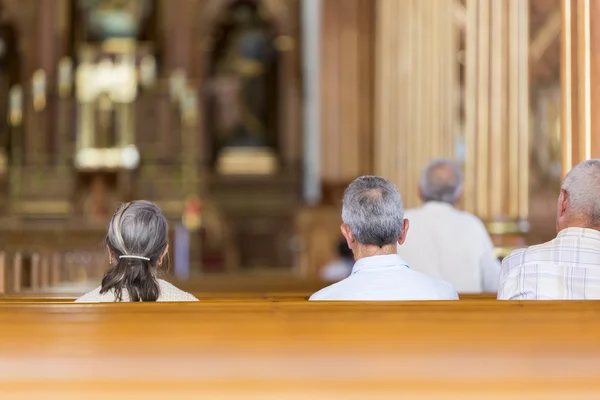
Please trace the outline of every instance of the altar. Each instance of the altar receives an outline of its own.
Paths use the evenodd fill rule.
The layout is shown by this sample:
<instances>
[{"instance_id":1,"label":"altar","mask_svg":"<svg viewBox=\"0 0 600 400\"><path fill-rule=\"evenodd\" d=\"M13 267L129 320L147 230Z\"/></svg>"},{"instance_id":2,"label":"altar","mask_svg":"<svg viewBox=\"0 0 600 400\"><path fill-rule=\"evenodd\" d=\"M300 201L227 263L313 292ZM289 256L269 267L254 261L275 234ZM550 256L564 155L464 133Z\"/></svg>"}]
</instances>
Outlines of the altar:
<instances>
[{"instance_id":1,"label":"altar","mask_svg":"<svg viewBox=\"0 0 600 400\"><path fill-rule=\"evenodd\" d=\"M0 235L10 248L34 252L40 246L96 248L101 244L103 230L118 203L143 198L158 203L171 222L172 240L178 240L178 232L186 232L185 258L190 274L262 270L285 271L297 264L295 217L302 203L302 186L298 65L298 3L286 0L284 9L268 1L190 2L196 9L173 9L165 2L149 0L69 0L67 9L59 8L54 12L65 15L64 33L58 46L43 37L39 45L48 47L41 65L28 75L26 84L13 82L8 107L11 148L11 157L0 154L0 178L4 164L6 193L0 194ZM201 223L189 226L185 217L190 198L198 198L202 205ZM29 240L10 236L15 229L25 233ZM61 240L53 240L52 231L60 232Z\"/></svg>"}]
</instances>

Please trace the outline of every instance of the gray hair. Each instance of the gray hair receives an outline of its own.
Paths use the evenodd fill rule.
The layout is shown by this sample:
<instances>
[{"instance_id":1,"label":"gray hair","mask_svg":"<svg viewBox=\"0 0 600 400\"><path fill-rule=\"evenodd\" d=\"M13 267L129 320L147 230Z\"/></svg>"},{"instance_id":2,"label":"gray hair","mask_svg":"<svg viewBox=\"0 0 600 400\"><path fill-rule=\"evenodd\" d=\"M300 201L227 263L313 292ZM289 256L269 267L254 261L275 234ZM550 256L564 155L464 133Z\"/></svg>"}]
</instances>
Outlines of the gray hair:
<instances>
[{"instance_id":1,"label":"gray hair","mask_svg":"<svg viewBox=\"0 0 600 400\"><path fill-rule=\"evenodd\" d=\"M455 204L459 199L462 189L463 180L460 168L452 160L446 159L435 159L424 168L419 185L423 202L434 201Z\"/></svg>"},{"instance_id":2,"label":"gray hair","mask_svg":"<svg viewBox=\"0 0 600 400\"><path fill-rule=\"evenodd\" d=\"M354 180L346 189L344 193L342 212L342 219L349 227L358 242L362 244L382 246L394 243L398 240L403 230L404 212L401 196L394 184L388 180L375 176L363 176Z\"/></svg>"},{"instance_id":3,"label":"gray hair","mask_svg":"<svg viewBox=\"0 0 600 400\"><path fill-rule=\"evenodd\" d=\"M115 213L110 223L107 238L107 242L114 252L117 257L130 255L150 258L151 264L154 264L162 254L167 244L167 233L168 227L167 222L159 207L148 201L141 200L122 205Z\"/></svg>"},{"instance_id":4,"label":"gray hair","mask_svg":"<svg viewBox=\"0 0 600 400\"><path fill-rule=\"evenodd\" d=\"M590 224L595 225L600 224L600 159L592 159L582 162L572 168L565 178L562 185L562 189L566 191L568 195L570 209L572 213L589 219Z\"/></svg>"},{"instance_id":5,"label":"gray hair","mask_svg":"<svg viewBox=\"0 0 600 400\"><path fill-rule=\"evenodd\" d=\"M113 290L117 301L122 301L123 290L127 291L131 301L156 301L160 294L160 287L156 278L158 261L163 255L168 243L168 224L159 207L150 202L142 200L124 204L115 212L109 226L106 243L111 254L115 259L115 264L108 269L102 281L100 294Z\"/></svg>"}]
</instances>

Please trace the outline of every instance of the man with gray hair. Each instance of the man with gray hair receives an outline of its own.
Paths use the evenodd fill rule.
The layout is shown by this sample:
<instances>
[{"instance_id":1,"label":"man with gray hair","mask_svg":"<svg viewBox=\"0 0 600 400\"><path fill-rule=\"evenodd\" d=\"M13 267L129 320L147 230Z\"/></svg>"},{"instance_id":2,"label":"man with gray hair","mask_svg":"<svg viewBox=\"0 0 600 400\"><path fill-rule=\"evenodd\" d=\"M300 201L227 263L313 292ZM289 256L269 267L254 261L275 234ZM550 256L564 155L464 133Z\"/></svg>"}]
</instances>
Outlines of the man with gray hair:
<instances>
[{"instance_id":1,"label":"man with gray hair","mask_svg":"<svg viewBox=\"0 0 600 400\"><path fill-rule=\"evenodd\" d=\"M411 234L403 246L398 246L398 253L409 262L412 268L450 283L461 293L497 292L500 265L494 253L494 247L483 223L475 216L455 208L462 195L462 173L458 166L449 159L435 159L424 168L419 185L419 193L424 205L419 208L407 210L407 217L411 222Z\"/></svg>"},{"instance_id":2,"label":"man with gray hair","mask_svg":"<svg viewBox=\"0 0 600 400\"><path fill-rule=\"evenodd\" d=\"M376 176L362 176L353 181L344 192L341 231L354 255L355 263L349 277L319 291L311 296L310 300L453 300L458 298L455 288L446 283L411 269L408 264L396 252L396 245L404 243L410 223L405 218L400 194L392 182Z\"/></svg>"},{"instance_id":3,"label":"man with gray hair","mask_svg":"<svg viewBox=\"0 0 600 400\"><path fill-rule=\"evenodd\" d=\"M600 299L600 159L592 159L578 164L568 173L563 182L558 199L556 221L557 237L549 242L513 252L502 262L498 299L507 300L569 300Z\"/></svg>"}]
</instances>

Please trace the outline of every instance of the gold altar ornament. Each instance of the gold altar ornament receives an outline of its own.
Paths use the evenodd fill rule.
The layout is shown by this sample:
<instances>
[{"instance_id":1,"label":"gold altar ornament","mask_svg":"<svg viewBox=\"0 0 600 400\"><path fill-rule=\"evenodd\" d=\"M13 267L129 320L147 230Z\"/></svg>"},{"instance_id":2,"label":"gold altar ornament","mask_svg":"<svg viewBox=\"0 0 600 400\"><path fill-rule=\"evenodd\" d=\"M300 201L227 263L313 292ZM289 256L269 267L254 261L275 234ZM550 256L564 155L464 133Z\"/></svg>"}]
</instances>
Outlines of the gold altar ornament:
<instances>
[{"instance_id":1,"label":"gold altar ornament","mask_svg":"<svg viewBox=\"0 0 600 400\"><path fill-rule=\"evenodd\" d=\"M80 170L96 171L101 170L114 170L118 169L133 170L139 165L140 159L140 155L138 150L133 144L122 148L84 148L78 151L75 158L75 165Z\"/></svg>"},{"instance_id":2,"label":"gold altar ornament","mask_svg":"<svg viewBox=\"0 0 600 400\"><path fill-rule=\"evenodd\" d=\"M222 150L217 161L217 172L222 175L270 175L277 172L277 159L272 149L267 147L227 147Z\"/></svg>"}]
</instances>

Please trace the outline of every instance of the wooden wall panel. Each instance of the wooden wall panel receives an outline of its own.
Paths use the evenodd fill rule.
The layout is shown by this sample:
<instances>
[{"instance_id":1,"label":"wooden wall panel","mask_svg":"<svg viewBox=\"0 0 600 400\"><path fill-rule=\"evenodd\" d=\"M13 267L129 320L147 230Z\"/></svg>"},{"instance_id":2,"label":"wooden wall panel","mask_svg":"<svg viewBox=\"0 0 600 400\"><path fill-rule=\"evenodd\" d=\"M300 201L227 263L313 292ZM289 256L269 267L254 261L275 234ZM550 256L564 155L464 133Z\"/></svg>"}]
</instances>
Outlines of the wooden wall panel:
<instances>
[{"instance_id":1,"label":"wooden wall panel","mask_svg":"<svg viewBox=\"0 0 600 400\"><path fill-rule=\"evenodd\" d=\"M322 180L325 185L344 185L359 175L372 173L373 114L374 18L374 2L370 0L328 0L322 2L321 90L321 138Z\"/></svg>"},{"instance_id":2,"label":"wooden wall panel","mask_svg":"<svg viewBox=\"0 0 600 400\"><path fill-rule=\"evenodd\" d=\"M561 3L562 11L561 70L562 96L563 100L562 127L563 159L563 176L574 166L584 160L591 158L600 158L600 122L597 111L600 103L600 2L592 0L563 0Z\"/></svg>"},{"instance_id":3,"label":"wooden wall panel","mask_svg":"<svg viewBox=\"0 0 600 400\"><path fill-rule=\"evenodd\" d=\"M529 31L528 4L519 0L467 0L466 51L466 95L465 100L466 120L465 209L477 215L484 220L492 231L519 231L527 227L521 223L528 219L529 187L529 104L528 59Z\"/></svg>"},{"instance_id":4,"label":"wooden wall panel","mask_svg":"<svg viewBox=\"0 0 600 400\"><path fill-rule=\"evenodd\" d=\"M376 31L375 136L374 173L395 181L407 206L412 207L419 204L417 186L422 167L434 157L452 157L454 152L456 106L455 101L457 86L457 64L455 56L458 48L456 29L453 23L453 2L433 0L378 0L376 4Z\"/></svg>"}]
</instances>

